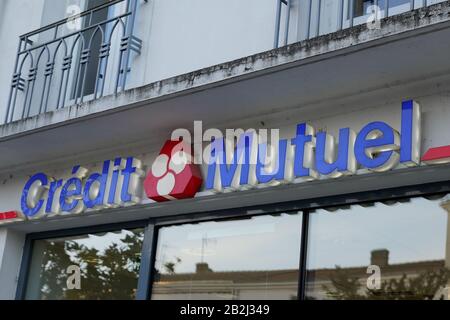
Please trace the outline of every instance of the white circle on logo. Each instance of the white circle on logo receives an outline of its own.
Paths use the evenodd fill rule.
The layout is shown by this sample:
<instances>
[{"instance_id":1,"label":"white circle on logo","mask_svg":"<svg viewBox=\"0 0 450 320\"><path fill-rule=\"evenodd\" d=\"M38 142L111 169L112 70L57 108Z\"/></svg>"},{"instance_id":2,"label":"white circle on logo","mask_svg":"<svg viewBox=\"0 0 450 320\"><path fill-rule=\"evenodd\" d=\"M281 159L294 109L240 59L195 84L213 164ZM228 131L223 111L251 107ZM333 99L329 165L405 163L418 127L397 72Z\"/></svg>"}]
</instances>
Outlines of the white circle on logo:
<instances>
[{"instance_id":1,"label":"white circle on logo","mask_svg":"<svg viewBox=\"0 0 450 320\"><path fill-rule=\"evenodd\" d=\"M167 171L167 166L169 161L169 157L167 155L163 154L162 154L157 157L152 165L152 169L151 170L153 175L158 178L163 176Z\"/></svg>"},{"instance_id":2,"label":"white circle on logo","mask_svg":"<svg viewBox=\"0 0 450 320\"><path fill-rule=\"evenodd\" d=\"M158 181L157 186L157 191L160 196L163 196L168 195L171 193L175 186L175 177L172 173L168 173L165 177Z\"/></svg>"},{"instance_id":3,"label":"white circle on logo","mask_svg":"<svg viewBox=\"0 0 450 320\"><path fill-rule=\"evenodd\" d=\"M179 151L174 154L173 155L169 163L169 168L175 172L177 174L181 173L184 169L188 163L188 159L186 153L182 151Z\"/></svg>"}]
</instances>

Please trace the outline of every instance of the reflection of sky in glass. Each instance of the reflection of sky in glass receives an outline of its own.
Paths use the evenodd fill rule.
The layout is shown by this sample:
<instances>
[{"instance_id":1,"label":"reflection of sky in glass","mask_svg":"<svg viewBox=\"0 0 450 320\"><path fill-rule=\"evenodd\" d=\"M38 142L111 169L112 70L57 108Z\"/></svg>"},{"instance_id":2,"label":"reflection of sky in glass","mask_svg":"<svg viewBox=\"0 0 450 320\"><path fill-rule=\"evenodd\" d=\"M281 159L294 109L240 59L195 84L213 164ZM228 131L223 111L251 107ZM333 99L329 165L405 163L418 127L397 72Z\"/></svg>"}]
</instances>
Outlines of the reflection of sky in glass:
<instances>
[{"instance_id":1,"label":"reflection of sky in glass","mask_svg":"<svg viewBox=\"0 0 450 320\"><path fill-rule=\"evenodd\" d=\"M433 260L441 260L445 258L445 250L447 227L447 212L439 206L440 201L431 201L421 198L416 198L407 203L389 206L378 202L375 207L365 208L358 206L352 206L350 210L343 210L333 213L322 210L312 214L310 221L311 225L309 233L308 268L312 269L325 268L333 268L337 265L342 267L359 266L366 266L370 264L370 254L373 249L389 249L389 264Z\"/></svg>"},{"instance_id":2,"label":"reflection of sky in glass","mask_svg":"<svg viewBox=\"0 0 450 320\"><path fill-rule=\"evenodd\" d=\"M179 257L181 261L175 268L176 273L186 273L195 272L195 265L202 261L208 263L209 267L214 271L270 270L297 269L299 262L301 223L301 214L291 215L284 214L276 217L272 216L257 217L243 220L216 222L210 222L191 225L174 226L161 229L159 233L156 268L165 272L161 266L169 262L176 262Z\"/></svg>"},{"instance_id":3,"label":"reflection of sky in glass","mask_svg":"<svg viewBox=\"0 0 450 320\"><path fill-rule=\"evenodd\" d=\"M122 240L128 235L132 235L140 230L136 230L134 233L128 230L122 230L115 232L110 232L98 234L80 235L82 236L68 238L58 239L54 239L48 240L54 242L63 241L67 241L77 243L77 244L86 246L89 249L94 249L98 250L99 254L103 254L105 250L113 244L116 244L123 247L124 243L120 240Z\"/></svg>"}]
</instances>

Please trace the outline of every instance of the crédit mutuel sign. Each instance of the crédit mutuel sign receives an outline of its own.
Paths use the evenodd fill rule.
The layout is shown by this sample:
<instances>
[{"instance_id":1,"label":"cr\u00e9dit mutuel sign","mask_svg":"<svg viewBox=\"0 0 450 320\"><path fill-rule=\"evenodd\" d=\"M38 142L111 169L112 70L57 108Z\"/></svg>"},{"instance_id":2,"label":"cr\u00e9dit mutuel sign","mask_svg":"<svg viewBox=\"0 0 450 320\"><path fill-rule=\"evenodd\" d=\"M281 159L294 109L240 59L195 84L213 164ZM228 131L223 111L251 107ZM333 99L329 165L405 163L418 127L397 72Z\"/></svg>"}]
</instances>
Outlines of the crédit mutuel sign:
<instances>
[{"instance_id":1,"label":"cr\u00e9dit mutuel sign","mask_svg":"<svg viewBox=\"0 0 450 320\"><path fill-rule=\"evenodd\" d=\"M275 143L269 144L258 135L255 130L247 130L239 136L236 147L226 138L213 138L203 153L206 158L206 178L202 176L195 152L191 152L191 143L188 139L170 140L165 143L156 159L146 172L142 161L133 157L104 161L101 172L92 172L78 165L73 167L70 178L66 180L51 177L44 173L36 173L26 182L22 191L20 209L0 213L0 223L6 223L22 220L30 220L81 213L142 203L143 195L156 202L175 200L194 197L201 188L216 192L238 191L289 183L299 183L316 180L324 177L337 178L356 174L359 169L368 169L367 172L378 172L390 170L401 165L411 167L419 165L450 162L450 147L441 147L429 149L422 158L420 153L421 131L421 116L420 107L415 101L404 101L401 110L401 126L398 131L386 122L376 121L366 124L357 134L350 128L340 128L338 139L325 132L316 132L311 125L304 123L298 124L296 135L290 139L280 139Z\"/></svg>"}]
</instances>

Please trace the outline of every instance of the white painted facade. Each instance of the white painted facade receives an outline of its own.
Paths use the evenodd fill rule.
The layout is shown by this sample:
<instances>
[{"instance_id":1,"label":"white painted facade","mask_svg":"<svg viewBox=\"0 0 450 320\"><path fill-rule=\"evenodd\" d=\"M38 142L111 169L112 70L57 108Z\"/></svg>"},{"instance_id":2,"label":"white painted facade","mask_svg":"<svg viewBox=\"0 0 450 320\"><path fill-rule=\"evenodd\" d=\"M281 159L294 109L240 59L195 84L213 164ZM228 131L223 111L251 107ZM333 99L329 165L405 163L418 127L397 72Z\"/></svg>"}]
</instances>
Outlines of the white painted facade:
<instances>
[{"instance_id":1,"label":"white painted facade","mask_svg":"<svg viewBox=\"0 0 450 320\"><path fill-rule=\"evenodd\" d=\"M140 1L136 24L136 33L143 41L142 53L132 59L128 89L137 91L103 98L84 105L86 111L60 111L45 125L39 126L45 114L32 119L4 125L0 142L0 212L19 210L22 189L30 175L40 172L60 178L69 178L72 167L79 164L99 171L103 160L112 160L117 156L135 156L148 168L173 130L180 127L191 129L195 120L204 120L205 124L222 128L281 128L281 138L293 138L297 123L306 122L335 136L340 128L349 127L357 132L370 121L384 121L399 130L401 103L404 99L415 99L422 107L422 154L431 147L450 145L450 91L448 71L450 64L433 64L433 58L442 62L450 46L441 43L436 50L442 50L439 57L430 56L426 65L428 72L406 61L394 74L383 64L391 57L378 54L385 52L393 55L408 52L407 42L420 28L404 28L408 36L398 42L403 51L389 47L391 38L387 36L372 41L373 34L360 35L362 49L340 55L341 50L353 50L352 44L337 49L318 43L317 54L289 61L290 51L283 52L269 63L259 56L235 63L255 68L255 74L242 72L226 77L207 69L197 86L184 87L186 79L174 80L184 74L273 49L276 3L272 0L185 1L173 0ZM311 198L391 187L450 180L449 166L433 167L425 166L414 168L401 168L385 173L365 173L341 179L329 179L216 195L202 191L194 199L156 205L142 194L142 202L134 207L83 213L78 216L65 216L0 226L0 299L14 299L25 237L28 233L143 219L165 213L172 215L202 211ZM0 119L4 118L19 35L41 27L65 16L67 5L77 0L7 0L0 2L0 40L3 45L0 55ZM305 39L304 16L306 0L292 2L289 44ZM335 1L323 1L319 34L334 32L336 14ZM125 112L145 100L137 109L150 111L154 107L155 127L143 128L139 115ZM278 91L288 86L285 97L266 105L262 98L259 102L257 91ZM330 68L322 69L326 62L353 69L351 76ZM165 79L174 83L159 82L160 90L168 94L141 98L148 92L158 91L150 85ZM248 78L255 91L252 96L245 90L239 91L239 84ZM378 75L372 79L370 73L360 81L357 69L364 66ZM83 138L79 141L63 142L66 129ZM15 151L28 146L37 154L26 159ZM381 58L381 66L378 70L376 61L361 58L366 52ZM223 104L219 109L231 107L226 119L218 110L212 110L219 102ZM83 151L77 149L84 139L91 139L92 146ZM431 31L446 33L449 27L447 20L438 22L443 26ZM293 64L308 61L294 70L279 66ZM301 73L305 83L298 80L298 88L290 82ZM272 73L280 74L284 80L271 81ZM127 125L133 133L128 136L120 136ZM353 42L352 34L342 35L343 41ZM2 164L1 154L7 152L12 155ZM386 24L387 32L394 34L398 29ZM417 61L422 58L413 54L405 60ZM185 114L181 114L178 105L186 105ZM124 113L123 122L112 116ZM30 144L34 136L41 147ZM232 66L224 64L225 72L231 72ZM324 81L330 81L326 88L319 87ZM370 48L375 41L381 48ZM211 94L203 98L202 91ZM29 12L26 19L18 18ZM350 80L343 84L341 79Z\"/></svg>"},{"instance_id":2,"label":"white painted facade","mask_svg":"<svg viewBox=\"0 0 450 320\"><path fill-rule=\"evenodd\" d=\"M133 88L243 57L272 49L275 30L276 0L219 1L195 0L191 1L155 0L146 2L142 0L138 3L135 33L144 43L141 54L133 58L130 64L132 71L127 87ZM11 80L19 36L35 30L72 15L74 6L82 10L86 8L87 0L39 0L35 1L21 0L15 1L7 0L2 2L0 40L4 48L0 54L2 69L0 80L0 119L4 118ZM310 37L327 34L337 30L339 13L338 1L323 0L319 9L319 1L313 1L310 9L308 0L291 0L288 43L293 43L305 39L309 28ZM409 10L409 1L398 0L391 3L390 15L398 14ZM284 39L286 10L282 7L280 39ZM370 16L366 15L354 19L354 25L365 23ZM16 19L25 12L33 12L28 19ZM350 21L344 17L342 25L345 29L350 26ZM343 1L343 12L347 13L349 9L347 1ZM415 8L421 7L421 0L415 0ZM428 0L430 6L443 0ZM382 8L379 15L384 16L385 12ZM312 17L308 20L309 11Z\"/></svg>"}]
</instances>

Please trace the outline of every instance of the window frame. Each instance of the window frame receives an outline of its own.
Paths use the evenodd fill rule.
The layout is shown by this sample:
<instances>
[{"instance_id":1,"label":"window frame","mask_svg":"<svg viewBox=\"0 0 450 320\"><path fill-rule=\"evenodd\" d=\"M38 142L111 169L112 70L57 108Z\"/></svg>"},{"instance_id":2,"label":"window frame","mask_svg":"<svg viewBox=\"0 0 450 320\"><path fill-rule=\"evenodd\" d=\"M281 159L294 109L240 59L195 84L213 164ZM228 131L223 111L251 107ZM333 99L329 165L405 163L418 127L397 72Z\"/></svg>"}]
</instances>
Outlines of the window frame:
<instances>
[{"instance_id":1,"label":"window frame","mask_svg":"<svg viewBox=\"0 0 450 320\"><path fill-rule=\"evenodd\" d=\"M382 201L431 196L445 195L450 193L450 181L439 182L413 185L376 190L370 190L353 193L347 193L331 196L245 207L238 207L218 210L205 213L191 213L168 217L163 215L144 220L68 229L27 234L24 247L16 294L16 300L24 300L32 256L33 244L34 240L73 236L89 233L97 233L132 228L144 228L144 239L141 254L141 264L136 295L136 300L150 300L154 278L154 266L156 255L158 232L160 228L170 226L183 224L225 220L274 214L297 212L302 213L302 218L300 252L298 290L297 300L305 300L309 226L309 218L314 210L347 205L354 205Z\"/></svg>"},{"instance_id":2,"label":"window frame","mask_svg":"<svg viewBox=\"0 0 450 320\"><path fill-rule=\"evenodd\" d=\"M16 294L16 300L25 300L27 286L32 257L33 253L34 243L37 240L43 240L77 236L87 234L91 234L116 231L122 229L136 229L140 228L144 229L144 242L145 240L145 234L148 221L146 220L139 220L141 221L136 221L121 223L108 224L96 226L75 228L62 230L48 231L37 233L31 233L26 235L21 264ZM143 263L144 257L141 257L141 264ZM138 277L141 278L141 273Z\"/></svg>"}]
</instances>

